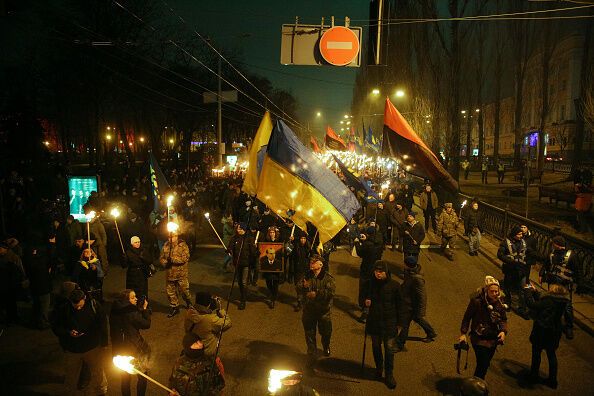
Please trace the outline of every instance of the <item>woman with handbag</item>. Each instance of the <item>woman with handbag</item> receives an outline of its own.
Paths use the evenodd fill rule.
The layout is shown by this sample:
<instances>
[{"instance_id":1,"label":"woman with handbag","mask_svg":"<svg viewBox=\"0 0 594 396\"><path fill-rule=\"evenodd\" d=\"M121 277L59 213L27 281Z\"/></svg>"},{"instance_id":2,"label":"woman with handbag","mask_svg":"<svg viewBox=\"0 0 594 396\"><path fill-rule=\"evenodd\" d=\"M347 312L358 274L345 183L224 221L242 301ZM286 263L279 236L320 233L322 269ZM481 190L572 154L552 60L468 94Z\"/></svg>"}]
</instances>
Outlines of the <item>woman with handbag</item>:
<instances>
[{"instance_id":1,"label":"woman with handbag","mask_svg":"<svg viewBox=\"0 0 594 396\"><path fill-rule=\"evenodd\" d=\"M134 356L133 362L136 368L147 375L151 351L149 344L145 341L140 332L141 329L149 329L151 324L151 312L148 308L148 300L144 299L139 301L134 290L127 289L122 292L117 300L113 302L110 318L110 328L113 356L119 355ZM131 395L131 375L122 371L121 378L121 391L123 396L127 396ZM147 385L147 381L143 376L138 376L137 390L136 394L139 396L145 396Z\"/></svg>"}]
</instances>

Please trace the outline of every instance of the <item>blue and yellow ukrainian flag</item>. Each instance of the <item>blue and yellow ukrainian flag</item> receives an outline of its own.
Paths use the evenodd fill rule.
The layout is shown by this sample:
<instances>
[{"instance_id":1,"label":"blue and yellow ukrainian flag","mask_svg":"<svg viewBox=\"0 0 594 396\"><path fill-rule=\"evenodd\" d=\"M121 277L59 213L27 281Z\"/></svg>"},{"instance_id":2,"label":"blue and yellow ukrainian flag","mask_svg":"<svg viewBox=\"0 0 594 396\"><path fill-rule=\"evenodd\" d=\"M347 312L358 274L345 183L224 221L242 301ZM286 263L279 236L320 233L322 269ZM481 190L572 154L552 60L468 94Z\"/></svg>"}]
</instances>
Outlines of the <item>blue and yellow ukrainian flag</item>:
<instances>
[{"instance_id":1,"label":"blue and yellow ukrainian flag","mask_svg":"<svg viewBox=\"0 0 594 396\"><path fill-rule=\"evenodd\" d=\"M250 195L255 195L258 185L258 180L261 170L266 149L273 127L273 126L269 112L267 111L263 117L250 148L248 159L249 163L241 190Z\"/></svg>"},{"instance_id":2,"label":"blue and yellow ukrainian flag","mask_svg":"<svg viewBox=\"0 0 594 396\"><path fill-rule=\"evenodd\" d=\"M161 201L161 196L170 189L170 187L163 173L160 168L158 162L151 151L149 154L149 169L151 180L151 184L153 196L153 211L161 211L164 207Z\"/></svg>"},{"instance_id":3,"label":"blue and yellow ukrainian flag","mask_svg":"<svg viewBox=\"0 0 594 396\"><path fill-rule=\"evenodd\" d=\"M318 229L321 242L326 242L336 235L361 207L356 198L334 173L330 170L308 149L303 145L293 132L283 121L278 120L271 134L259 179L257 194L258 198L276 212L280 214L292 209L295 213L292 218L296 225L302 229L306 229L306 221L310 222Z\"/></svg>"}]
</instances>

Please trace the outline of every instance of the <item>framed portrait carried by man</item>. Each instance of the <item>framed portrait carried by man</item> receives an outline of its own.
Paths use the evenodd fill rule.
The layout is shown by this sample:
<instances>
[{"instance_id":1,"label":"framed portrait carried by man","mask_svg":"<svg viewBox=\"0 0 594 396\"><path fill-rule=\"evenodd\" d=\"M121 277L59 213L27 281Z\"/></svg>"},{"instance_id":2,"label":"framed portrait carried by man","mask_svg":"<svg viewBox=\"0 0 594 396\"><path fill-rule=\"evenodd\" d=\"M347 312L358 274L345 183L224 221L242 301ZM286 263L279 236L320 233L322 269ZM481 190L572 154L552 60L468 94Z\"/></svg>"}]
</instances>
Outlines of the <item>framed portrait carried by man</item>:
<instances>
[{"instance_id":1,"label":"framed portrait carried by man","mask_svg":"<svg viewBox=\"0 0 594 396\"><path fill-rule=\"evenodd\" d=\"M284 272L284 265L283 244L274 242L259 242L258 245L260 254L258 262L259 272L265 273L268 272L276 273L280 273Z\"/></svg>"}]
</instances>

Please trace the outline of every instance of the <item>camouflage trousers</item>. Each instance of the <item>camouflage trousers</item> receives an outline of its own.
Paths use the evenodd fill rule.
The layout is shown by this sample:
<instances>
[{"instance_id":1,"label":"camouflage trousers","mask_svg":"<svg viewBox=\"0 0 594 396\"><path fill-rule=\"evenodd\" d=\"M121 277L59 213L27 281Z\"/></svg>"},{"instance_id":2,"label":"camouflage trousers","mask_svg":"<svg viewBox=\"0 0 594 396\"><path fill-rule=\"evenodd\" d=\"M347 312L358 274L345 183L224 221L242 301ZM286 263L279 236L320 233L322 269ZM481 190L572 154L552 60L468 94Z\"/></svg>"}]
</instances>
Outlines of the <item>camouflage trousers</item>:
<instances>
[{"instance_id":1,"label":"camouflage trousers","mask_svg":"<svg viewBox=\"0 0 594 396\"><path fill-rule=\"evenodd\" d=\"M187 304L191 304L191 298L189 290L189 281L187 277L186 278L166 280L166 292L170 306L173 307L177 307L179 304L178 293L181 295Z\"/></svg>"}]
</instances>

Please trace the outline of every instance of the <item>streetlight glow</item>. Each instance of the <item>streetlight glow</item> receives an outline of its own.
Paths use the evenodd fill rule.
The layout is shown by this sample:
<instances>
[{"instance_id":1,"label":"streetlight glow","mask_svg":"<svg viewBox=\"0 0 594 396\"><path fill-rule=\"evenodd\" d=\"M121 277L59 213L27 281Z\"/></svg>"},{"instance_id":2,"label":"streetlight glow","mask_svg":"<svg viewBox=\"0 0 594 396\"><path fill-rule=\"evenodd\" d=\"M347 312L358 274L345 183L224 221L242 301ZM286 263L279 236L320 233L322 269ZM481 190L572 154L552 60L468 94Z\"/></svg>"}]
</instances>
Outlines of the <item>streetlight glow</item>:
<instances>
[{"instance_id":1,"label":"streetlight glow","mask_svg":"<svg viewBox=\"0 0 594 396\"><path fill-rule=\"evenodd\" d=\"M111 127L109 126L107 126L107 130L111 130Z\"/></svg>"},{"instance_id":2,"label":"streetlight glow","mask_svg":"<svg viewBox=\"0 0 594 396\"><path fill-rule=\"evenodd\" d=\"M466 110L462 110L461 113L462 114L466 114Z\"/></svg>"},{"instance_id":3,"label":"streetlight glow","mask_svg":"<svg viewBox=\"0 0 594 396\"><path fill-rule=\"evenodd\" d=\"M174 143L174 139L169 139L169 143L172 144Z\"/></svg>"},{"instance_id":4,"label":"streetlight glow","mask_svg":"<svg viewBox=\"0 0 594 396\"><path fill-rule=\"evenodd\" d=\"M139 141L140 139L140 142L144 142L145 138L144 140L144 137L140 137Z\"/></svg>"},{"instance_id":5,"label":"streetlight glow","mask_svg":"<svg viewBox=\"0 0 594 396\"><path fill-rule=\"evenodd\" d=\"M107 134L106 136L106 140L110 141L112 137L110 134Z\"/></svg>"},{"instance_id":6,"label":"streetlight glow","mask_svg":"<svg viewBox=\"0 0 594 396\"><path fill-rule=\"evenodd\" d=\"M405 96L405 94L403 90L397 90L396 92L396 96L400 98Z\"/></svg>"},{"instance_id":7,"label":"streetlight glow","mask_svg":"<svg viewBox=\"0 0 594 396\"><path fill-rule=\"evenodd\" d=\"M345 114L344 117L346 119L350 118L349 117L349 115Z\"/></svg>"},{"instance_id":8,"label":"streetlight glow","mask_svg":"<svg viewBox=\"0 0 594 396\"><path fill-rule=\"evenodd\" d=\"M321 112L318 111L316 114L317 117L321 117Z\"/></svg>"},{"instance_id":9,"label":"streetlight glow","mask_svg":"<svg viewBox=\"0 0 594 396\"><path fill-rule=\"evenodd\" d=\"M374 88L372 91L373 96L374 95L378 95L380 94L380 90L378 88Z\"/></svg>"},{"instance_id":10,"label":"streetlight glow","mask_svg":"<svg viewBox=\"0 0 594 396\"><path fill-rule=\"evenodd\" d=\"M475 112L478 112L476 113L480 112L480 110L478 107L476 110L475 108Z\"/></svg>"}]
</instances>

